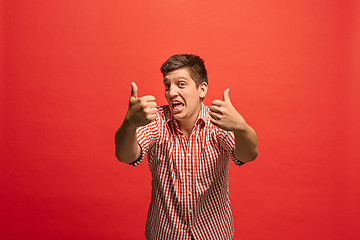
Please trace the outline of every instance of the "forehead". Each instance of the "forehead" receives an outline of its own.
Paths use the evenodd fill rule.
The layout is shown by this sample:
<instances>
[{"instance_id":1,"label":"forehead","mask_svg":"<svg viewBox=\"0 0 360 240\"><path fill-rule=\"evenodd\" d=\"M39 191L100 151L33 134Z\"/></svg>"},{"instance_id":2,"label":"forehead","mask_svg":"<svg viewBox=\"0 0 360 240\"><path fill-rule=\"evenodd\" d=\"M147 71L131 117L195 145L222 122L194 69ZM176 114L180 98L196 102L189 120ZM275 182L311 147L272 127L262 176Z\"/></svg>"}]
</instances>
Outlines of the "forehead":
<instances>
[{"instance_id":1,"label":"forehead","mask_svg":"<svg viewBox=\"0 0 360 240\"><path fill-rule=\"evenodd\" d=\"M172 71L168 73L164 76L164 82L166 81L170 81L182 79L187 80L193 80L190 75L190 73L188 69L186 68L181 68Z\"/></svg>"}]
</instances>

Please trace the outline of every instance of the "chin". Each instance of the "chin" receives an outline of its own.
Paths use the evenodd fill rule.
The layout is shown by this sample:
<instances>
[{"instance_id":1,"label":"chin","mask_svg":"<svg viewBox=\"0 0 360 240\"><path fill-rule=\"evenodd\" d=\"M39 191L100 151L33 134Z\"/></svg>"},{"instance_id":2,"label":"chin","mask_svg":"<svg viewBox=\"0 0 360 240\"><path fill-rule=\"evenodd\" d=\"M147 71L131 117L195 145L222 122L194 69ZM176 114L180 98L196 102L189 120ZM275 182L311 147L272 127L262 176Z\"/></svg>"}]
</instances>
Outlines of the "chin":
<instances>
[{"instance_id":1,"label":"chin","mask_svg":"<svg viewBox=\"0 0 360 240\"><path fill-rule=\"evenodd\" d=\"M176 120L180 120L185 118L185 115L182 113L178 113L180 114L172 114L173 116Z\"/></svg>"},{"instance_id":2,"label":"chin","mask_svg":"<svg viewBox=\"0 0 360 240\"><path fill-rule=\"evenodd\" d=\"M181 119L181 117L182 119L181 114L173 114L172 112L173 117L176 119Z\"/></svg>"}]
</instances>

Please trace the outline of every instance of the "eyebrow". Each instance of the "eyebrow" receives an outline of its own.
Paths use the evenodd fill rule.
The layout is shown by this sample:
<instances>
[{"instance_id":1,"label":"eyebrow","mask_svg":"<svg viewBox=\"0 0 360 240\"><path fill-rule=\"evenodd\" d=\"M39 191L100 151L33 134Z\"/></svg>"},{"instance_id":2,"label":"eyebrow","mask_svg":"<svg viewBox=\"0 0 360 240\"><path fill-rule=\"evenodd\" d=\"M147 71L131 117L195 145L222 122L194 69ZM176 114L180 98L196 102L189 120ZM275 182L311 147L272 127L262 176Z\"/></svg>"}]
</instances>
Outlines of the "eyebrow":
<instances>
[{"instance_id":1,"label":"eyebrow","mask_svg":"<svg viewBox=\"0 0 360 240\"><path fill-rule=\"evenodd\" d=\"M180 76L181 77L176 77L172 79L175 80L181 80L182 79L188 81L188 79L184 77ZM170 80L169 79L165 77L163 81L165 82Z\"/></svg>"}]
</instances>

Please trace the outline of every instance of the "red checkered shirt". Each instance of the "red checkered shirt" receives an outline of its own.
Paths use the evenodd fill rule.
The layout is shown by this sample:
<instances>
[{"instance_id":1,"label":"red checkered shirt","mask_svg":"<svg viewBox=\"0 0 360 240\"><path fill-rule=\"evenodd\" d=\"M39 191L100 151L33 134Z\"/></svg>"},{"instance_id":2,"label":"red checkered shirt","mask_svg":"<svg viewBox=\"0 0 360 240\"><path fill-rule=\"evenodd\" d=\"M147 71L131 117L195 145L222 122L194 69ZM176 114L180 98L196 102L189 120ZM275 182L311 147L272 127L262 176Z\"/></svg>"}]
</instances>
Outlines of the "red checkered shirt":
<instances>
[{"instance_id":1,"label":"red checkered shirt","mask_svg":"<svg viewBox=\"0 0 360 240\"><path fill-rule=\"evenodd\" d=\"M152 177L152 190L151 201L148 213L145 234L148 240L155 240L212 239L232 239L234 232L234 226L230 203L228 181L229 157L239 166L243 164L241 161L237 160L233 153L235 141L233 132L223 130L211 124L209 114L209 107L203 105L188 141L184 136L170 112L169 106L158 107L157 119L147 125L137 128L137 139L142 151L141 158L129 164L136 167L148 154L148 162Z\"/></svg>"}]
</instances>

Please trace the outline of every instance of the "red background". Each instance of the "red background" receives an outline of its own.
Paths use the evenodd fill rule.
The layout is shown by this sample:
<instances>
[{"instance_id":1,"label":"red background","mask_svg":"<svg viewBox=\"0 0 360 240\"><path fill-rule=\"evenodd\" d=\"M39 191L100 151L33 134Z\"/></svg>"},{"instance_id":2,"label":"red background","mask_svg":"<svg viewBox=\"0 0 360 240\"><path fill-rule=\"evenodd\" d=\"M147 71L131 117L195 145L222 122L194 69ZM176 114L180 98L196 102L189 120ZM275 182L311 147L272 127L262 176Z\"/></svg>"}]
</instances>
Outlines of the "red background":
<instances>
[{"instance_id":1,"label":"red background","mask_svg":"<svg viewBox=\"0 0 360 240\"><path fill-rule=\"evenodd\" d=\"M223 91L229 87L231 100L238 110L255 129L259 139L259 155L256 161L239 168L231 162L230 175L230 192L235 222L235 239L360 239L360 189L359 138L359 104L360 8L359 1L321 0L272 1L258 0L227 1L223 3L207 0L103 1L97 0L33 1L2 1L0 12L1 68L1 210L1 239L143 239L147 211L150 200L151 177L146 161L134 168L117 161L114 155L114 133L121 123L127 108L131 81L135 81L139 88L139 96L152 93L160 104L165 104L160 66L171 55L179 53L195 53L204 58L208 69L209 87L206 103L222 96Z\"/></svg>"}]
</instances>

